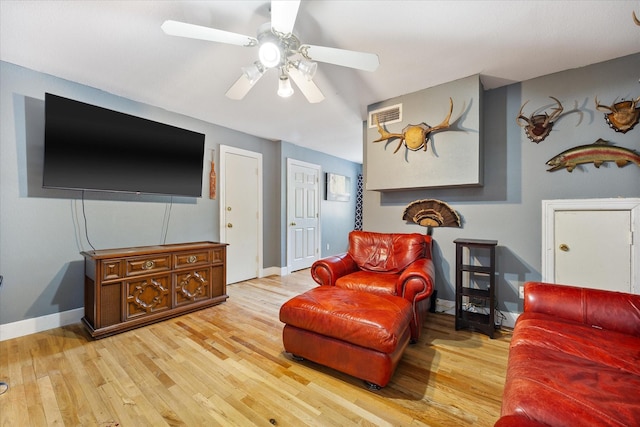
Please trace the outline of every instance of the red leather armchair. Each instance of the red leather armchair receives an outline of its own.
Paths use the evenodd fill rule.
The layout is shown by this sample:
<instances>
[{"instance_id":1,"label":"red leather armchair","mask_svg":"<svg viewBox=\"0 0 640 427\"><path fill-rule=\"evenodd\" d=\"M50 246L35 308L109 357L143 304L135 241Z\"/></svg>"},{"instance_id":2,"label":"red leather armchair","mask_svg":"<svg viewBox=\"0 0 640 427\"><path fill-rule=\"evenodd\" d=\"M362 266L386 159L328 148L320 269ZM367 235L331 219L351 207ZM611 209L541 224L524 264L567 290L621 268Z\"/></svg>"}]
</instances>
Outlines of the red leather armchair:
<instances>
[{"instance_id":1,"label":"red leather armchair","mask_svg":"<svg viewBox=\"0 0 640 427\"><path fill-rule=\"evenodd\" d=\"M406 299L412 304L411 339L414 342L418 340L434 288L435 275L432 257L432 241L431 236L414 233L379 233L363 231L352 231L349 235L349 250L345 253L318 260L311 266L311 275L318 284L325 286L333 286L370 292L374 294L383 294L400 296Z\"/></svg>"}]
</instances>

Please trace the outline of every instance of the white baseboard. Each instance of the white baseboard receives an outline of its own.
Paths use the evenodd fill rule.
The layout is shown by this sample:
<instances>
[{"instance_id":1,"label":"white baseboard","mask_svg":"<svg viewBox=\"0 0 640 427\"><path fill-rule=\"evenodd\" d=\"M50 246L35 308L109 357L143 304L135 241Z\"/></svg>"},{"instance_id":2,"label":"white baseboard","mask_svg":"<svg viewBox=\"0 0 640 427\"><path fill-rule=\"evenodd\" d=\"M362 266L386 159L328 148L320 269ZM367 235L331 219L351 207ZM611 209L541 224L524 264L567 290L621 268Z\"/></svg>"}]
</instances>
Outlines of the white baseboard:
<instances>
[{"instance_id":1,"label":"white baseboard","mask_svg":"<svg viewBox=\"0 0 640 427\"><path fill-rule=\"evenodd\" d=\"M520 313L517 313L500 311L500 313L496 312L495 315L496 323L500 324L503 327L509 328L513 328L518 317ZM452 301L440 299L436 299L436 307L435 309L437 313L443 313L451 315L455 315L455 301ZM501 313L504 317L500 316Z\"/></svg>"},{"instance_id":2,"label":"white baseboard","mask_svg":"<svg viewBox=\"0 0 640 427\"><path fill-rule=\"evenodd\" d=\"M63 312L51 314L0 325L0 341L7 340L71 324L80 322L84 314L84 307ZM279 267L271 267L261 270L261 277L266 277L272 275L277 275L282 276L287 275L287 269Z\"/></svg>"},{"instance_id":3,"label":"white baseboard","mask_svg":"<svg viewBox=\"0 0 640 427\"><path fill-rule=\"evenodd\" d=\"M80 322L84 314L84 308L78 308L63 312L50 314L43 316L0 325L0 341L7 340L71 324ZM441 299L436 299L436 312L455 315L455 302ZM505 312L501 311L503 316L501 326L509 328L513 328L520 313ZM266 277L270 275L278 275L283 276L287 275L287 268L273 267L262 270L262 277Z\"/></svg>"},{"instance_id":4,"label":"white baseboard","mask_svg":"<svg viewBox=\"0 0 640 427\"><path fill-rule=\"evenodd\" d=\"M35 318L32 318L0 325L0 341L3 341L47 330L80 322L84 314L84 308L78 308L58 313L55 313Z\"/></svg>"},{"instance_id":5,"label":"white baseboard","mask_svg":"<svg viewBox=\"0 0 640 427\"><path fill-rule=\"evenodd\" d=\"M260 277L267 277L272 275L283 276L287 275L287 267L277 267L273 266L275 267L270 267L262 269L260 275L261 273Z\"/></svg>"}]
</instances>

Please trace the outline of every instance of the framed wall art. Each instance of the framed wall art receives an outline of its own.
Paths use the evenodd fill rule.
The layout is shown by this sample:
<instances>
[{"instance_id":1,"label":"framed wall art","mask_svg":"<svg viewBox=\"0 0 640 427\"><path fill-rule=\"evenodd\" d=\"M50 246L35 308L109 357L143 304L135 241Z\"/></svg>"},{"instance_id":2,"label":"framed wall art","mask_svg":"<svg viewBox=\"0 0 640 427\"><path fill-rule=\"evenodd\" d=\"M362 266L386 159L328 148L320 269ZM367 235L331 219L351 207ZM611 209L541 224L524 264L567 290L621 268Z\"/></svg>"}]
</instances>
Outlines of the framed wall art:
<instances>
[{"instance_id":1,"label":"framed wall art","mask_svg":"<svg viewBox=\"0 0 640 427\"><path fill-rule=\"evenodd\" d=\"M333 201L341 201L345 202L350 200L351 192L351 181L350 177L333 173L326 173L326 200Z\"/></svg>"}]
</instances>

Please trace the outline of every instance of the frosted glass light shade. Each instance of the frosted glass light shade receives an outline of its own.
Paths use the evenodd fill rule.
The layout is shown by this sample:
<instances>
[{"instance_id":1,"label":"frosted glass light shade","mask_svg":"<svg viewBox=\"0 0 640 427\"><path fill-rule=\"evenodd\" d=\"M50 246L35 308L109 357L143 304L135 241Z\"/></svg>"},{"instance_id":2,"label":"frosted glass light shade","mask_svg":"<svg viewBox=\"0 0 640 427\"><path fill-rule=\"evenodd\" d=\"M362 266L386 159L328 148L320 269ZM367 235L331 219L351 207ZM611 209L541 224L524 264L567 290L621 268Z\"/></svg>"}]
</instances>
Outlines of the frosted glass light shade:
<instances>
[{"instance_id":1,"label":"frosted glass light shade","mask_svg":"<svg viewBox=\"0 0 640 427\"><path fill-rule=\"evenodd\" d=\"M317 64L318 63L304 60L300 60L295 63L295 67L304 75L307 80L312 80L317 70Z\"/></svg>"},{"instance_id":2,"label":"frosted glass light shade","mask_svg":"<svg viewBox=\"0 0 640 427\"><path fill-rule=\"evenodd\" d=\"M281 75L280 78L279 83L279 87L277 93L279 96L284 98L289 97L294 93L294 91L292 87L289 78L285 75Z\"/></svg>"},{"instance_id":3,"label":"frosted glass light shade","mask_svg":"<svg viewBox=\"0 0 640 427\"><path fill-rule=\"evenodd\" d=\"M252 85L256 83L262 76L264 74L265 70L261 63L257 61L250 66L240 68L242 71Z\"/></svg>"},{"instance_id":4,"label":"frosted glass light shade","mask_svg":"<svg viewBox=\"0 0 640 427\"><path fill-rule=\"evenodd\" d=\"M259 52L259 59L262 64L263 65L268 68L272 68L277 66L280 64L282 56L280 47L275 43L271 41L266 41L260 45Z\"/></svg>"}]
</instances>

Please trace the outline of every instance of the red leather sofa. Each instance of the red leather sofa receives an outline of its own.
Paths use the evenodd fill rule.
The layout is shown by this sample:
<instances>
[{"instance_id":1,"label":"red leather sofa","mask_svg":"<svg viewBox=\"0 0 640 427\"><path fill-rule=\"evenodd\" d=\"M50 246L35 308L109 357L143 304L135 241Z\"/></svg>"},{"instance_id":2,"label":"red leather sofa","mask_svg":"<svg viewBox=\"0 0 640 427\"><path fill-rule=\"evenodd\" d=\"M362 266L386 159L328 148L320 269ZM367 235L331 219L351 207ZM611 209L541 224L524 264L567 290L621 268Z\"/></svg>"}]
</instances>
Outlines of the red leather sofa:
<instances>
[{"instance_id":1,"label":"red leather sofa","mask_svg":"<svg viewBox=\"0 0 640 427\"><path fill-rule=\"evenodd\" d=\"M352 231L349 235L349 247L346 253L318 260L311 266L311 275L316 282L321 285L369 292L380 295L393 295L402 297L411 303L412 311L412 318L410 323L411 341L416 342L420 335L423 323L430 305L430 297L433 293L435 282L435 275L432 257L432 241L431 236L414 233L380 233L364 231Z\"/></svg>"},{"instance_id":2,"label":"red leather sofa","mask_svg":"<svg viewBox=\"0 0 640 427\"><path fill-rule=\"evenodd\" d=\"M640 426L640 295L537 282L525 283L524 311L517 320L511 342L500 418L495 425L499 427L522 426Z\"/></svg>"}]
</instances>

